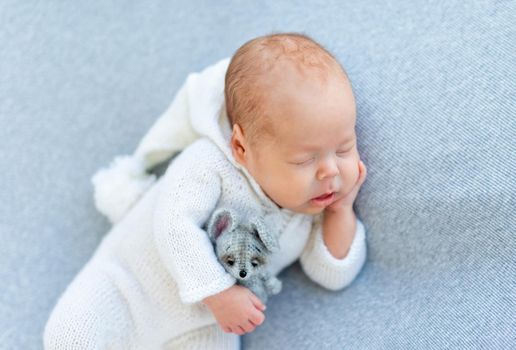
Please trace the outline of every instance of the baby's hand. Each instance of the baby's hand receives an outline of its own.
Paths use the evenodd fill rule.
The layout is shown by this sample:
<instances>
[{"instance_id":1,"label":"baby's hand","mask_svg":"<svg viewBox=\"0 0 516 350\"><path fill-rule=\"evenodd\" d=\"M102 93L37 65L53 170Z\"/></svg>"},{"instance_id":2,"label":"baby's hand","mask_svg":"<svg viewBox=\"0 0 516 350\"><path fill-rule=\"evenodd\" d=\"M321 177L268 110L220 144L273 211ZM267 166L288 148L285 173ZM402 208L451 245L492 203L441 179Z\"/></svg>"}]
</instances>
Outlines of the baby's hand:
<instances>
[{"instance_id":1,"label":"baby's hand","mask_svg":"<svg viewBox=\"0 0 516 350\"><path fill-rule=\"evenodd\" d=\"M352 206L355 200L359 190L361 186L364 182L366 178L367 174L367 169L364 163L360 159L358 165L359 175L357 181L354 186L350 193L343 197L337 200L326 208L326 211L338 211L343 208Z\"/></svg>"},{"instance_id":2,"label":"baby's hand","mask_svg":"<svg viewBox=\"0 0 516 350\"><path fill-rule=\"evenodd\" d=\"M231 287L219 293L206 298L202 301L212 312L223 331L227 333L234 333L240 335L254 331L255 327L263 323L265 317L262 311L265 310L265 307L258 297L247 288L236 284Z\"/></svg>"}]
</instances>

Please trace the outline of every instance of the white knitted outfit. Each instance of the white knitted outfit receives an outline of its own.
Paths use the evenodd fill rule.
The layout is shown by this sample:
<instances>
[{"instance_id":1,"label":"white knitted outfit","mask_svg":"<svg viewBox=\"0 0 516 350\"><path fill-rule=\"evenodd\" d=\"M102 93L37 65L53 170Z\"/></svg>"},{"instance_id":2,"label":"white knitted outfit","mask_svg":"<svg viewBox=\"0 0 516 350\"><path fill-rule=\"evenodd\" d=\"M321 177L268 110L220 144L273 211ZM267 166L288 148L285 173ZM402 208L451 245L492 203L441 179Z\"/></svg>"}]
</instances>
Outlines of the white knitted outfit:
<instances>
[{"instance_id":1,"label":"white knitted outfit","mask_svg":"<svg viewBox=\"0 0 516 350\"><path fill-rule=\"evenodd\" d=\"M232 286L236 282L217 260L213 247L204 227L211 214L220 207L232 208L243 220L252 216L260 216L271 230L279 236L280 250L270 256L269 271L276 275L299 258L302 269L308 277L323 287L332 290L339 290L350 284L362 268L366 255L365 229L362 223L357 219L357 230L348 255L343 259L334 258L323 243L320 215L312 216L281 209L263 192L258 184L246 170L233 159L229 143L231 132L224 109L220 107L221 78L227 65L227 60L218 64L218 77L210 88L218 91L212 101L188 101L188 110L192 136L184 143L188 146L170 163L165 174L150 185L149 190L122 215L104 238L91 258L69 285L56 304L45 327L44 340L45 349L204 349L239 349L240 337L234 333L223 333L211 312L201 301ZM199 106L219 103L216 109L203 109ZM180 99L176 97L176 110ZM209 110L217 113L204 113Z\"/></svg>"}]
</instances>

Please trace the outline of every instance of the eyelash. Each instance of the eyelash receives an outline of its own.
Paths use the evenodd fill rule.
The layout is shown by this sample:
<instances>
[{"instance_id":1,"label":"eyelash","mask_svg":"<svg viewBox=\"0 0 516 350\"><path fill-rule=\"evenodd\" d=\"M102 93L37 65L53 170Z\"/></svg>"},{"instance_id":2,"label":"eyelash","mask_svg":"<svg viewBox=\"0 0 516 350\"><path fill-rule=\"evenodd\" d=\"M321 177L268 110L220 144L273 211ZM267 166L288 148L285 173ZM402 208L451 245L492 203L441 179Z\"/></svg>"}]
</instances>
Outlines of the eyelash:
<instances>
[{"instance_id":1,"label":"eyelash","mask_svg":"<svg viewBox=\"0 0 516 350\"><path fill-rule=\"evenodd\" d=\"M301 162L296 162L292 164L299 165L307 165L311 163L311 161L315 159L315 157L313 157L305 161ZM339 151L335 153L338 155L345 154L349 152L351 149L349 150L343 151Z\"/></svg>"},{"instance_id":2,"label":"eyelash","mask_svg":"<svg viewBox=\"0 0 516 350\"><path fill-rule=\"evenodd\" d=\"M350 149L351 150L341 151L337 152L338 156L340 154L345 154L349 152L350 151L352 150Z\"/></svg>"},{"instance_id":3,"label":"eyelash","mask_svg":"<svg viewBox=\"0 0 516 350\"><path fill-rule=\"evenodd\" d=\"M296 162L292 164L299 165L305 165L310 163L314 158L311 158L307 160L302 162Z\"/></svg>"}]
</instances>

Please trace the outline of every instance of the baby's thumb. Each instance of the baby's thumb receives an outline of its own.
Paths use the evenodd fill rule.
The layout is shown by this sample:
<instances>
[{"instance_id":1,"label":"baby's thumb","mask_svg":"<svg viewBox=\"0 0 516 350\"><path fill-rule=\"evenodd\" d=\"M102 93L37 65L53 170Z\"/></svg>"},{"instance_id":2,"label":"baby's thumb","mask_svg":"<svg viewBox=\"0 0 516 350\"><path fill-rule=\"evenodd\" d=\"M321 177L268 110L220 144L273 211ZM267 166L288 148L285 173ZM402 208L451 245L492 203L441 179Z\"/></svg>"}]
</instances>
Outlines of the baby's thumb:
<instances>
[{"instance_id":1,"label":"baby's thumb","mask_svg":"<svg viewBox=\"0 0 516 350\"><path fill-rule=\"evenodd\" d=\"M253 303L255 307L263 311L267 308L266 307L262 302L255 294L251 292L250 294L250 298Z\"/></svg>"}]
</instances>

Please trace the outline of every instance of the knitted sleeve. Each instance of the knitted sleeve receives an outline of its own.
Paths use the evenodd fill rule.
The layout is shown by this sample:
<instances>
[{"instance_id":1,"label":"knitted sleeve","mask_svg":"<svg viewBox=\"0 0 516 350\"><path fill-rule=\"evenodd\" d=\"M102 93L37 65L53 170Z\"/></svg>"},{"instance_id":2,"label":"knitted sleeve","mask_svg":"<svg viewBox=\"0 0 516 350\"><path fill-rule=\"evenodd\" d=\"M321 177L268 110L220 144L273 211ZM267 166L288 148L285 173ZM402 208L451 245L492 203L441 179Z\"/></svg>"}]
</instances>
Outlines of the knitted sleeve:
<instances>
[{"instance_id":1,"label":"knitted sleeve","mask_svg":"<svg viewBox=\"0 0 516 350\"><path fill-rule=\"evenodd\" d=\"M365 229L363 224L357 217L356 231L355 236L347 256L342 259L335 258L329 251L324 242L322 235L322 215L318 215L314 221L308 241L300 257L300 264L303 270L310 279L327 289L336 291L342 289L351 284L362 268L366 259L366 252Z\"/></svg>"},{"instance_id":2,"label":"knitted sleeve","mask_svg":"<svg viewBox=\"0 0 516 350\"><path fill-rule=\"evenodd\" d=\"M214 154L214 146L205 139L201 139L189 146L172 161L164 175L163 183L158 196L153 219L154 239L161 258L172 277L178 286L180 297L183 303L193 303L198 302L208 296L216 294L232 286L236 281L224 268L218 261L211 241L203 227L215 209L221 194L221 178L215 163L221 161L220 154Z\"/></svg>"}]
</instances>

